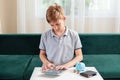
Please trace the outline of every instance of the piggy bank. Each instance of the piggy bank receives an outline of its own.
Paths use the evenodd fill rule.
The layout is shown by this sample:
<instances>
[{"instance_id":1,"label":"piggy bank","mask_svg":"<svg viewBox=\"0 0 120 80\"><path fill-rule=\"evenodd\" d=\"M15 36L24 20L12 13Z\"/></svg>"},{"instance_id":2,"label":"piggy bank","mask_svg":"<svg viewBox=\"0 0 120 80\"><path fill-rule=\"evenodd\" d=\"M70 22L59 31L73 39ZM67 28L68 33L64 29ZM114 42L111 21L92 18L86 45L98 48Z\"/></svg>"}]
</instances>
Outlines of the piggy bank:
<instances>
[{"instance_id":1,"label":"piggy bank","mask_svg":"<svg viewBox=\"0 0 120 80\"><path fill-rule=\"evenodd\" d=\"M82 62L77 62L75 66L75 68L77 72L81 72L85 70L85 64Z\"/></svg>"}]
</instances>

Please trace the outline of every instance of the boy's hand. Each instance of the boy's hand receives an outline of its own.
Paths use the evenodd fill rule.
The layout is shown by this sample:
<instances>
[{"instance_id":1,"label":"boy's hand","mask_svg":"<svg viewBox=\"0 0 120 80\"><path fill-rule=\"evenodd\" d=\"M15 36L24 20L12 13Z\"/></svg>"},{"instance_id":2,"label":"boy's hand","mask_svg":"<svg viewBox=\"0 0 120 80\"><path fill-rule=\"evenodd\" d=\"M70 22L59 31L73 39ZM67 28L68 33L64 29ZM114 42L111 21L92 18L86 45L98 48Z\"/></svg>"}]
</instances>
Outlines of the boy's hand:
<instances>
[{"instance_id":1,"label":"boy's hand","mask_svg":"<svg viewBox=\"0 0 120 80\"><path fill-rule=\"evenodd\" d=\"M56 70L65 70L69 68L69 66L65 64L65 65L56 66L55 69Z\"/></svg>"},{"instance_id":2,"label":"boy's hand","mask_svg":"<svg viewBox=\"0 0 120 80\"><path fill-rule=\"evenodd\" d=\"M46 72L47 70L55 68L55 65L53 63L49 63L45 65L42 67L42 72Z\"/></svg>"}]
</instances>

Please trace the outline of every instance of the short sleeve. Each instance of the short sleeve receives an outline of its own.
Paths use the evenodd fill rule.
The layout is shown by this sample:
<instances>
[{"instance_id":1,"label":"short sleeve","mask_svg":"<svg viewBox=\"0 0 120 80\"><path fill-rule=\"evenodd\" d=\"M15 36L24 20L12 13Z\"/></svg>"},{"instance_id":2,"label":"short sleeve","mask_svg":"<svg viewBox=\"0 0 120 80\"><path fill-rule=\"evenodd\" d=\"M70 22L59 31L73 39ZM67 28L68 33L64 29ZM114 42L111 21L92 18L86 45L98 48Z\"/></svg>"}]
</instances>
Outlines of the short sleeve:
<instances>
[{"instance_id":1,"label":"short sleeve","mask_svg":"<svg viewBox=\"0 0 120 80\"><path fill-rule=\"evenodd\" d=\"M46 50L45 45L45 37L43 33L40 40L39 49L42 50Z\"/></svg>"},{"instance_id":2,"label":"short sleeve","mask_svg":"<svg viewBox=\"0 0 120 80\"><path fill-rule=\"evenodd\" d=\"M75 35L75 40L74 49L78 49L83 47L82 46L80 38L77 32Z\"/></svg>"}]
</instances>

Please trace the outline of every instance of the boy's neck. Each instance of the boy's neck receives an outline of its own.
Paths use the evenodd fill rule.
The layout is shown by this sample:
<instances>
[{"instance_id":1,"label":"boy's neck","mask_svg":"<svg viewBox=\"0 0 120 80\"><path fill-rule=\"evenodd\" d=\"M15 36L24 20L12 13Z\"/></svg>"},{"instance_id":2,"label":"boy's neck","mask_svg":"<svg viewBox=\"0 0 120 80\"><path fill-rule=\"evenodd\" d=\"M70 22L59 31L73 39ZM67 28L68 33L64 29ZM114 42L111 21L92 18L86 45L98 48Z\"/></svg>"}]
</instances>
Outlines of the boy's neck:
<instances>
[{"instance_id":1,"label":"boy's neck","mask_svg":"<svg viewBox=\"0 0 120 80\"><path fill-rule=\"evenodd\" d=\"M66 27L62 28L58 30L53 30L53 31L57 37L61 38L64 34L66 30Z\"/></svg>"}]
</instances>

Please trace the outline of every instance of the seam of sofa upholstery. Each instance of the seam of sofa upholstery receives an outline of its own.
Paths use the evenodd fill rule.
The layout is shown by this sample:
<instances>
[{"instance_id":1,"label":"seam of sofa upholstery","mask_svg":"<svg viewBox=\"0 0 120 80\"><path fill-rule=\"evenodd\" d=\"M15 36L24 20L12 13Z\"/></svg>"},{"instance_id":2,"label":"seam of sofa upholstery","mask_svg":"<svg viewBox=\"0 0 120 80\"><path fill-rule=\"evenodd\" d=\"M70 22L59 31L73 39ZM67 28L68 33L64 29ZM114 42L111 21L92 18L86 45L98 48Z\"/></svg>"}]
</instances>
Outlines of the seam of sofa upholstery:
<instances>
[{"instance_id":1,"label":"seam of sofa upholstery","mask_svg":"<svg viewBox=\"0 0 120 80\"><path fill-rule=\"evenodd\" d=\"M26 66L23 73L23 80L27 80L26 79L25 75L28 68L34 56L35 55L32 55L29 61L28 60L28 64L27 62L26 65L24 66Z\"/></svg>"},{"instance_id":2,"label":"seam of sofa upholstery","mask_svg":"<svg viewBox=\"0 0 120 80\"><path fill-rule=\"evenodd\" d=\"M0 76L0 80L24 80L23 75L27 66L31 59L33 55L31 55L26 58L28 58L27 61L24 62L26 62L22 68L21 73L20 71L21 74L17 76L11 76L13 75L9 73L7 73L11 75L8 77L3 77L1 78ZM7 57L11 55L5 55ZM21 56L25 56L27 55L23 55ZM17 56L19 55L14 55ZM14 59L14 58L13 57L13 59Z\"/></svg>"}]
</instances>

